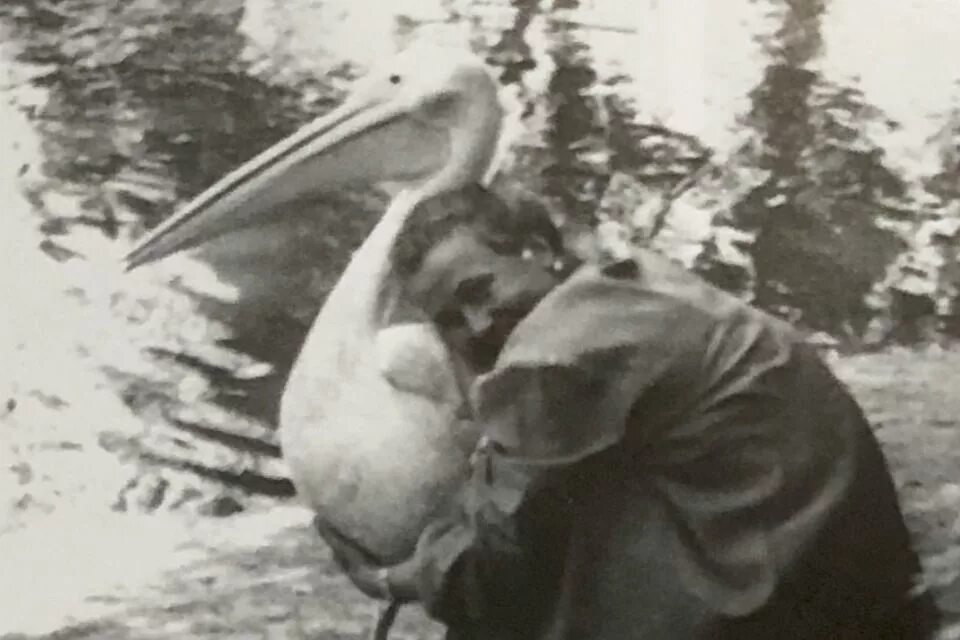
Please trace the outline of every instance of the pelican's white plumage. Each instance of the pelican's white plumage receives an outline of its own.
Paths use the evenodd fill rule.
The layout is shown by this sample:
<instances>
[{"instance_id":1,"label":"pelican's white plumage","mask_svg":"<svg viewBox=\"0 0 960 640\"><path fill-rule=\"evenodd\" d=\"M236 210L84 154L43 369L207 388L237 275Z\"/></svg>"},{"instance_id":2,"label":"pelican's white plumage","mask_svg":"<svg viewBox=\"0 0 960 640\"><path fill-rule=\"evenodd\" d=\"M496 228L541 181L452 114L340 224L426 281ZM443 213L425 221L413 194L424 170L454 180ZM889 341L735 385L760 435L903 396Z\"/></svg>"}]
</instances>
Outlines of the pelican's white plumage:
<instances>
[{"instance_id":1,"label":"pelican's white plumage","mask_svg":"<svg viewBox=\"0 0 960 640\"><path fill-rule=\"evenodd\" d=\"M446 350L431 326L424 324L390 326L390 314L400 294L391 273L389 254L399 231L419 201L484 179L491 167L503 117L495 82L481 61L466 51L417 45L405 50L359 82L343 106L307 125L220 180L150 234L126 258L130 267L156 260L241 227L256 225L294 200L312 192L363 183L397 182L402 187L365 242L359 247L316 318L290 376L281 405L281 442L298 493L321 517L383 561L399 561L411 551L421 530L464 477L474 435L456 415L463 401Z\"/></svg>"}]
</instances>

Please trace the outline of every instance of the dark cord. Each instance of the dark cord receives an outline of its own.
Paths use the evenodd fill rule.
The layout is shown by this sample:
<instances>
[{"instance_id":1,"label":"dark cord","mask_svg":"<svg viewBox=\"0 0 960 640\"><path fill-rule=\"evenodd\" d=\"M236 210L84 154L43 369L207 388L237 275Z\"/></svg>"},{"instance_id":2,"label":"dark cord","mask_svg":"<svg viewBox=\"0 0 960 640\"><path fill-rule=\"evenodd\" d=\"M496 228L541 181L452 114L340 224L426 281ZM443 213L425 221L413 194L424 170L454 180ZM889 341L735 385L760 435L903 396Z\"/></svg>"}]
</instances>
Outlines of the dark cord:
<instances>
[{"instance_id":1,"label":"dark cord","mask_svg":"<svg viewBox=\"0 0 960 640\"><path fill-rule=\"evenodd\" d=\"M377 621L370 638L373 640L388 640L389 633L392 628L398 614L401 603L396 601L392 601L383 605L378 605Z\"/></svg>"}]
</instances>

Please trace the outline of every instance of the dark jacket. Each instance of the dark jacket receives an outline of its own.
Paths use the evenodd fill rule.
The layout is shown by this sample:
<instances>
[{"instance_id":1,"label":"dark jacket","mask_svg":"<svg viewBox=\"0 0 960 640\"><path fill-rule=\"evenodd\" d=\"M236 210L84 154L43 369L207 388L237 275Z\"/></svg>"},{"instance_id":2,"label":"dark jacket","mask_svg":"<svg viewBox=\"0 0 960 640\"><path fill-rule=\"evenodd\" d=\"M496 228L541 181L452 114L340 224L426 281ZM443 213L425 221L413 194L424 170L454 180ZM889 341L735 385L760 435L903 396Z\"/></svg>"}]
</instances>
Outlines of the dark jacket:
<instances>
[{"instance_id":1,"label":"dark jacket","mask_svg":"<svg viewBox=\"0 0 960 640\"><path fill-rule=\"evenodd\" d=\"M473 477L457 508L426 531L417 548L425 566L419 578L419 596L430 613L450 626L451 637L598 640L721 638L922 638L931 621L928 611L907 596L918 566L883 456L857 404L814 352L786 324L717 289L658 255L641 251L635 259L604 267L585 266L548 295L512 333L493 371L476 381L471 399L485 435L475 457Z\"/></svg>"}]
</instances>

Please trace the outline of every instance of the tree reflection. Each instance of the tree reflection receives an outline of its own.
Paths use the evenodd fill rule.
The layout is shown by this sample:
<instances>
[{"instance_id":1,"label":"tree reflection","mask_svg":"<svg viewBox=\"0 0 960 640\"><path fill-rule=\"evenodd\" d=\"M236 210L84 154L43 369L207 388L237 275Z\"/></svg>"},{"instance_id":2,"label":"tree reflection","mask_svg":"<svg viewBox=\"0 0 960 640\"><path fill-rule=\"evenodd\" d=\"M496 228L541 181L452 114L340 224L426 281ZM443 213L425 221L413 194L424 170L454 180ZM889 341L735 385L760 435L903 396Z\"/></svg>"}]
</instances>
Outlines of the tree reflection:
<instances>
[{"instance_id":1,"label":"tree reflection","mask_svg":"<svg viewBox=\"0 0 960 640\"><path fill-rule=\"evenodd\" d=\"M762 149L754 164L769 172L768 180L735 208L734 215L740 227L757 235L751 251L757 275L755 303L813 328L855 336L862 334L871 314L865 299L902 243L892 234L877 227L874 220L884 212L883 198L898 198L905 191L900 180L883 165L883 153L865 134L866 122L880 120L882 114L866 106L858 90L826 82L813 65L823 49L820 29L827 2L790 0L782 4L783 25L766 43L771 59L761 82L751 94L752 106L746 120L762 141Z\"/></svg>"}]
</instances>

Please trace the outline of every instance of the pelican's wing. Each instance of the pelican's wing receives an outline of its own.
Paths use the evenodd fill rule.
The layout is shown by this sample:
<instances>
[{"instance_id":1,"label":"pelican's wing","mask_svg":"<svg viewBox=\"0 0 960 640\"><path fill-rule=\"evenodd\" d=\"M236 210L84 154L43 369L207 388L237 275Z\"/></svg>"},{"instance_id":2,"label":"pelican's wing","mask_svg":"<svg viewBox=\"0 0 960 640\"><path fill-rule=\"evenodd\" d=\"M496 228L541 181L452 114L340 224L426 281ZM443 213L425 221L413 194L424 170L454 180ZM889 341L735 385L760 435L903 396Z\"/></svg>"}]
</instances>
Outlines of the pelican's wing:
<instances>
[{"instance_id":1,"label":"pelican's wing","mask_svg":"<svg viewBox=\"0 0 960 640\"><path fill-rule=\"evenodd\" d=\"M431 399L439 403L462 403L462 395L458 389L454 372L445 346L431 326L425 323L405 323L384 328L377 333L376 344L378 364L381 374L396 389Z\"/></svg>"}]
</instances>

